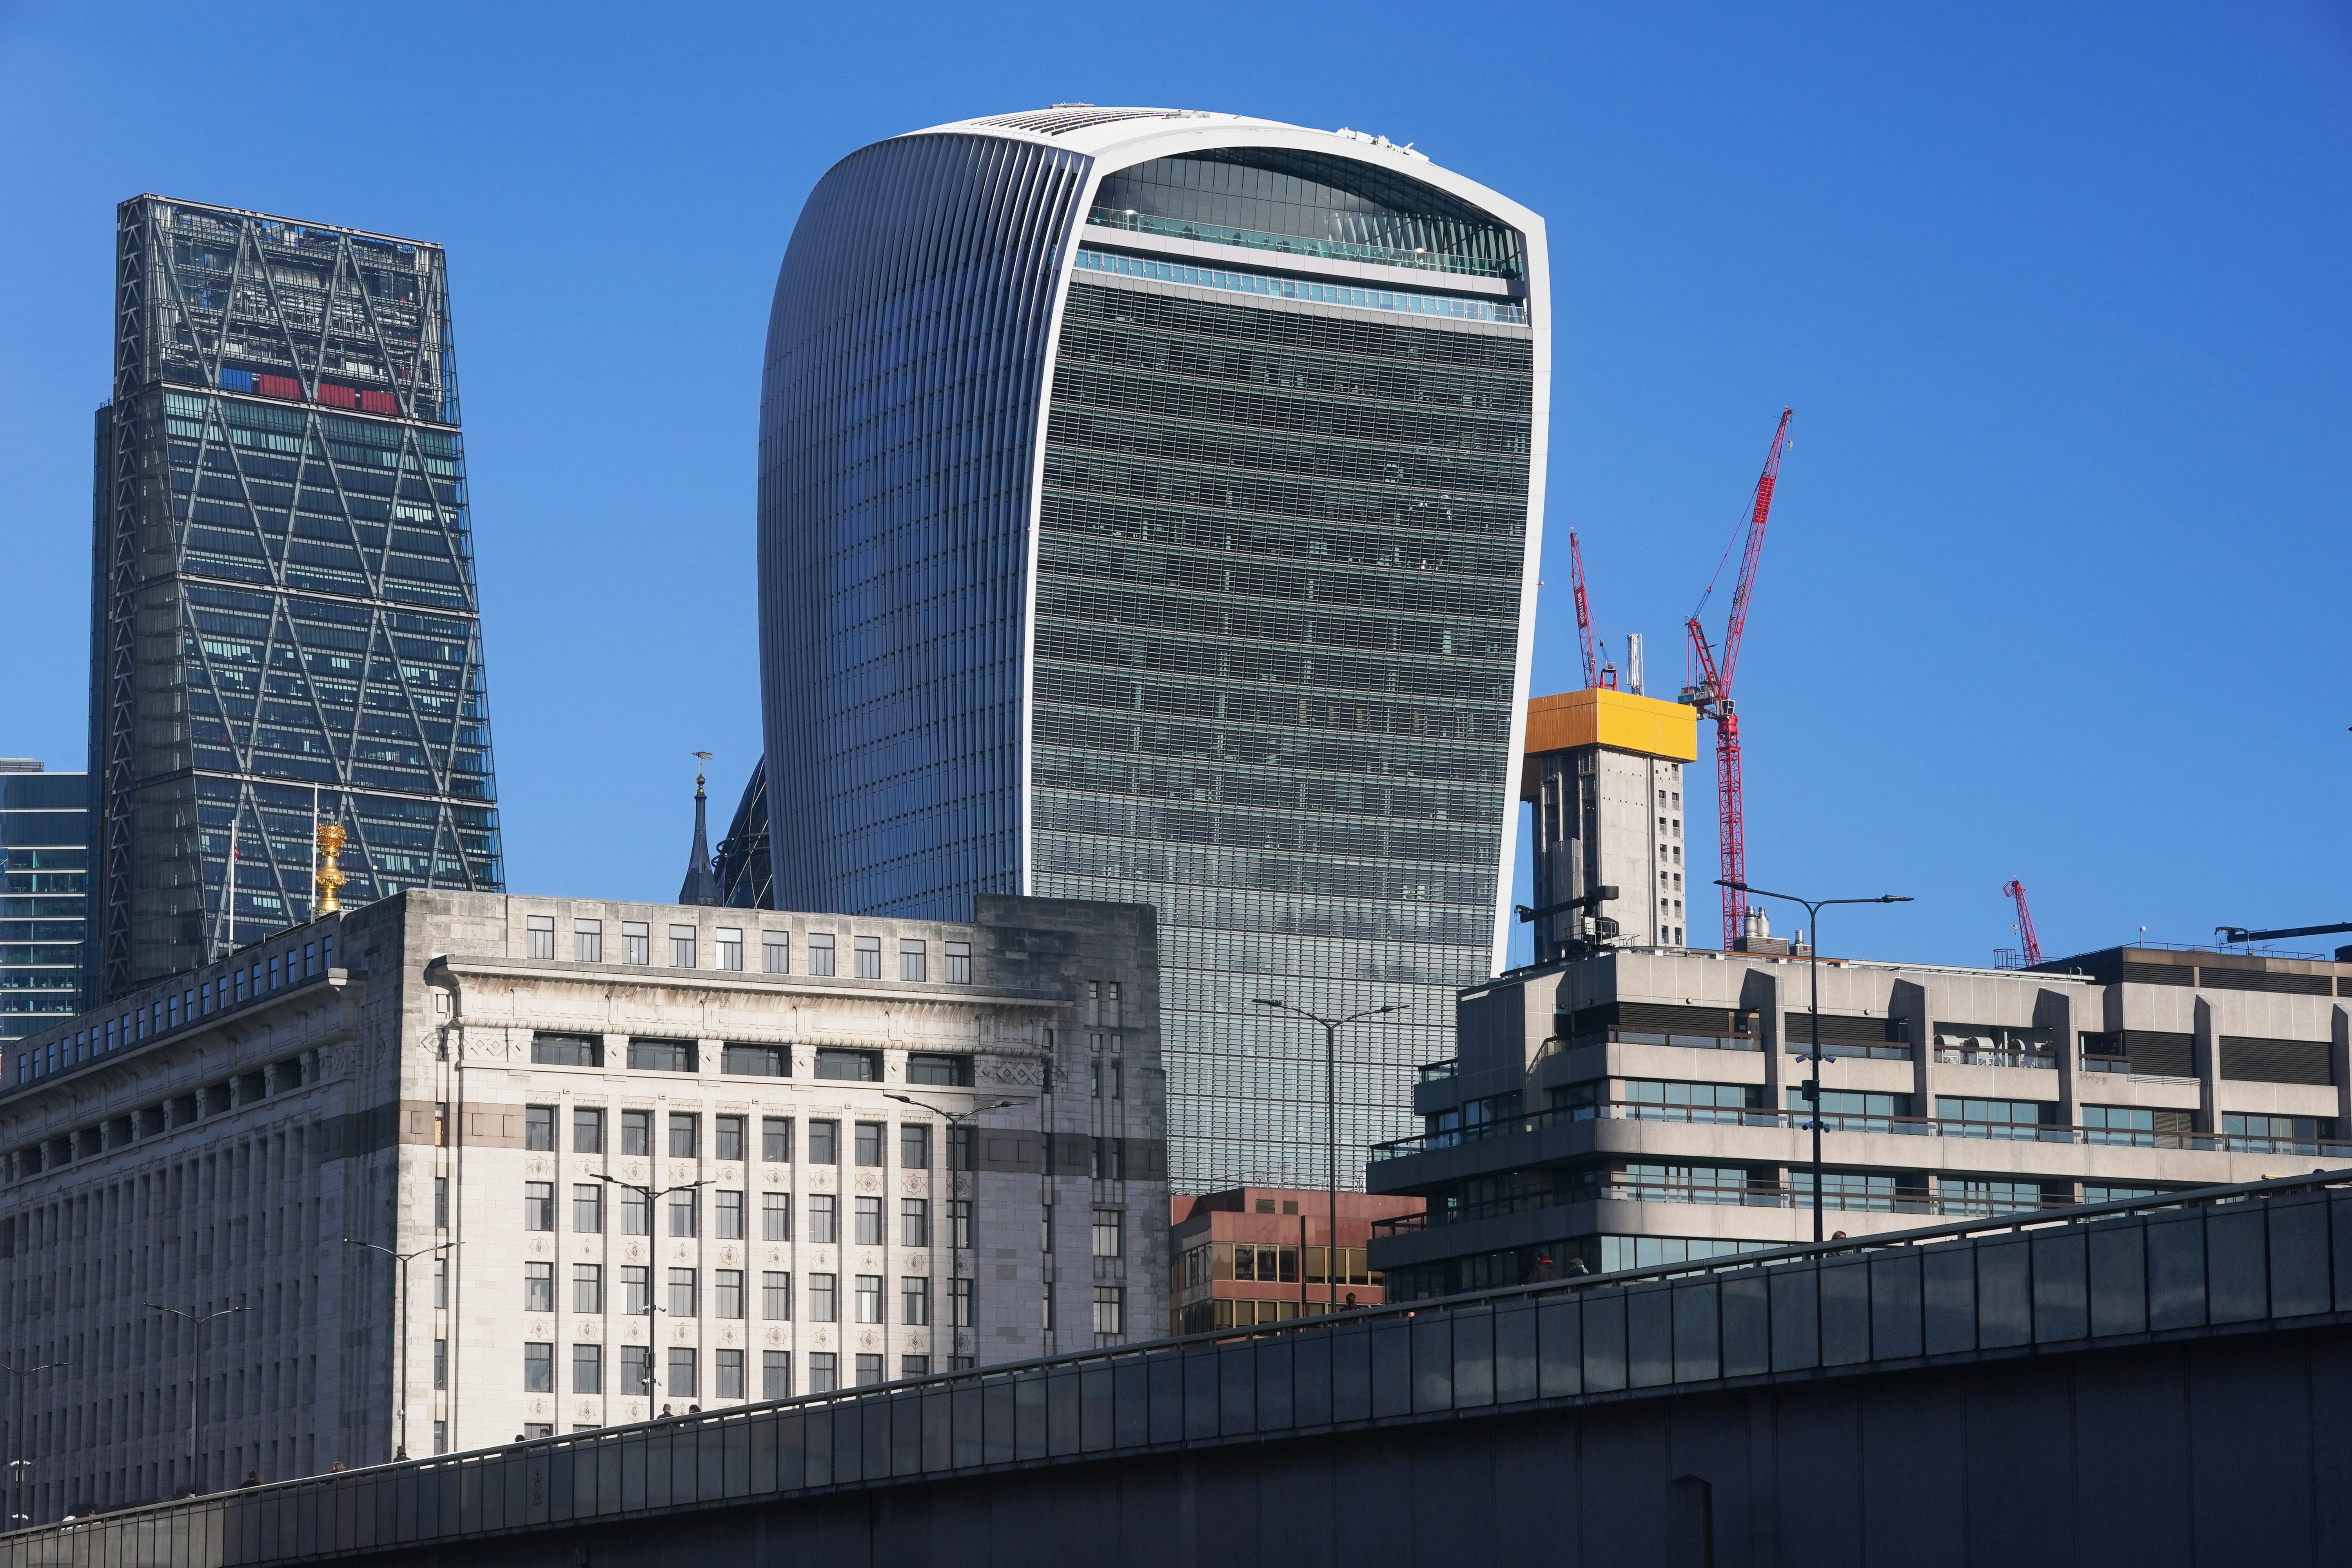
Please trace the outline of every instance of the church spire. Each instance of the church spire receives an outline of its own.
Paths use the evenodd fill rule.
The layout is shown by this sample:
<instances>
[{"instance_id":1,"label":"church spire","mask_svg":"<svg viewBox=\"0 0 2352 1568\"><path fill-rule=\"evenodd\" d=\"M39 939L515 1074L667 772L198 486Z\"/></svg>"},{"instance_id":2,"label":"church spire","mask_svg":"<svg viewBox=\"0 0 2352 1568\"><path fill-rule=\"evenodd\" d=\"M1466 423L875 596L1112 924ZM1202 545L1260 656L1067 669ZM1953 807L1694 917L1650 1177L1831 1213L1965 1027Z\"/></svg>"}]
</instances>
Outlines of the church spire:
<instances>
[{"instance_id":1,"label":"church spire","mask_svg":"<svg viewBox=\"0 0 2352 1568\"><path fill-rule=\"evenodd\" d=\"M684 905L719 905L722 900L713 871L707 831L707 795L702 769L698 768L693 838L689 862L677 900ZM706 763L712 753L699 751L694 754Z\"/></svg>"}]
</instances>

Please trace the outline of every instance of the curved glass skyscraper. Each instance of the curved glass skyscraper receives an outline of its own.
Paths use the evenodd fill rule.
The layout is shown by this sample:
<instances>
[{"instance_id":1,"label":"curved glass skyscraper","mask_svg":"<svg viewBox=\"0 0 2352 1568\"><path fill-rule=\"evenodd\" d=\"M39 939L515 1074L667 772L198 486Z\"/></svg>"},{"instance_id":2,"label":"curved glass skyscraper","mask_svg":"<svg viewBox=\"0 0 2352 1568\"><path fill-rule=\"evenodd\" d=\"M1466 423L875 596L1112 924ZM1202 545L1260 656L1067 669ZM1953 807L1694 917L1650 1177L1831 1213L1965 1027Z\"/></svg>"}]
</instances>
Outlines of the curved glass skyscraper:
<instances>
[{"instance_id":1,"label":"curved glass skyscraper","mask_svg":"<svg viewBox=\"0 0 2352 1568\"><path fill-rule=\"evenodd\" d=\"M1365 1144L1409 1130L1412 1070L1451 1045L1454 988L1484 978L1502 944L1542 497L1549 337L1544 226L1532 213L1385 140L1201 112L1077 106L967 121L880 142L844 158L812 193L783 261L770 323L761 423L760 557L764 721L776 904L925 918L965 918L978 891L1150 902L1160 911L1172 1174L1180 1187L1323 1178L1321 1031L1257 1004L1265 996L1333 1016L1393 1003L1402 1012L1342 1032L1340 1180L1355 1185Z\"/></svg>"}]
</instances>

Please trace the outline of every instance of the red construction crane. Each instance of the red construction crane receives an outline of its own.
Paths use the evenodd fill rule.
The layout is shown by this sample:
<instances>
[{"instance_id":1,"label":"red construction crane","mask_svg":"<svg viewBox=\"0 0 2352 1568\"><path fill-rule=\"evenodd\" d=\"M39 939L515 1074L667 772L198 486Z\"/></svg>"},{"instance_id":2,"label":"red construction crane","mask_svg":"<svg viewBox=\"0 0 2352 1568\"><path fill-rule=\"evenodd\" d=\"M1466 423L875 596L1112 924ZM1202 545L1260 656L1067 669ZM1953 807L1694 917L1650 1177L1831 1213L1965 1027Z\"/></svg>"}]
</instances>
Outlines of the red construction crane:
<instances>
[{"instance_id":1,"label":"red construction crane","mask_svg":"<svg viewBox=\"0 0 2352 1568\"><path fill-rule=\"evenodd\" d=\"M2017 917L2016 929L2021 942L2024 966L2031 968L2042 963L2042 956L2029 910L2026 892L2020 879L2014 878L2003 884L2000 891L2013 900Z\"/></svg>"},{"instance_id":2,"label":"red construction crane","mask_svg":"<svg viewBox=\"0 0 2352 1568\"><path fill-rule=\"evenodd\" d=\"M1602 667L1598 658L1588 606L1586 584L1577 534L1572 529L1570 533L1573 593L1586 687L1591 689L1603 684ZM1607 684L1613 689L1615 685L1615 673L1612 668L1608 672Z\"/></svg>"},{"instance_id":3,"label":"red construction crane","mask_svg":"<svg viewBox=\"0 0 2352 1568\"><path fill-rule=\"evenodd\" d=\"M1739 731L1732 689L1758 563L1792 412L1784 407L1753 496L1741 561L1718 658L1699 619L1720 576L1723 561L1687 624L1694 675L1678 698L1717 721L1720 874L1726 882L1745 883L1744 816ZM1745 894L1726 887L1722 900L1724 950L1729 952L1744 931L1747 909Z\"/></svg>"}]
</instances>

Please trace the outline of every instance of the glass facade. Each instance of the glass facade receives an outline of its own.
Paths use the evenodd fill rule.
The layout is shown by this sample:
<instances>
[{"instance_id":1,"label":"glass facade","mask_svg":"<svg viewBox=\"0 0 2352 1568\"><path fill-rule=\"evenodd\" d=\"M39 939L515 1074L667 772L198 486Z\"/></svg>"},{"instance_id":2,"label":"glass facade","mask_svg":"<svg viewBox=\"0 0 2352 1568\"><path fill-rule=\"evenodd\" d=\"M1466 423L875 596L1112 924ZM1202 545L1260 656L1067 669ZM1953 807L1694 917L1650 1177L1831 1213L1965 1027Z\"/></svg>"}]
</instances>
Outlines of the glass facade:
<instances>
[{"instance_id":1,"label":"glass facade","mask_svg":"<svg viewBox=\"0 0 2352 1568\"><path fill-rule=\"evenodd\" d=\"M0 758L0 1043L23 1038L75 1016L81 1010L88 919L89 775L48 773L37 763Z\"/></svg>"},{"instance_id":2,"label":"glass facade","mask_svg":"<svg viewBox=\"0 0 2352 1568\"><path fill-rule=\"evenodd\" d=\"M1180 1187L1321 1184L1326 1172L1322 1031L1255 1004L1264 995L1328 1016L1400 1008L1340 1036L1339 1181L1356 1187L1368 1145L1408 1130L1413 1068L1451 1052L1454 989L1488 974L1509 800L1538 432L1541 281L1527 234L1425 180L1346 153L1242 146L1138 160L1103 174L1078 223L1087 162L1035 142L936 132L867 147L835 167L810 199L780 276L763 396L761 479L763 685L777 905L958 919L979 890L1153 904L1160 913L1171 1180ZM1433 275L1403 289L1384 270L1402 264ZM1315 272L1285 274L1283 254L1314 258ZM1170 237L1192 246L1177 259L1150 250Z\"/></svg>"},{"instance_id":3,"label":"glass facade","mask_svg":"<svg viewBox=\"0 0 2352 1568\"><path fill-rule=\"evenodd\" d=\"M314 820L345 827L343 902L354 906L413 885L498 890L502 874L444 256L435 246L143 195L119 208L115 397L98 417L91 739L97 780L96 963L101 996L178 972L311 916Z\"/></svg>"}]
</instances>

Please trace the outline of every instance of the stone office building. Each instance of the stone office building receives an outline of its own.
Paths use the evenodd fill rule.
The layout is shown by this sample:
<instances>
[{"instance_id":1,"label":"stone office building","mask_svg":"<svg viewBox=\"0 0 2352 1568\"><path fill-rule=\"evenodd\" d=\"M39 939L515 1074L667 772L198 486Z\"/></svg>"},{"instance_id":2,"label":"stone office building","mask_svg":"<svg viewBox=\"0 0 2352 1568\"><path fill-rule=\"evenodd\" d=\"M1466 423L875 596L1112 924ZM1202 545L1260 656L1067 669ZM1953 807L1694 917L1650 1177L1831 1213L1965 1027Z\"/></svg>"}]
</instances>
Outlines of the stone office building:
<instances>
[{"instance_id":1,"label":"stone office building","mask_svg":"<svg viewBox=\"0 0 2352 1568\"><path fill-rule=\"evenodd\" d=\"M986 896L969 924L415 890L289 931L30 1037L8 1052L0 1101L0 1271L7 1352L30 1368L24 1446L33 1520L232 1483L416 1454L1106 1344L1156 1335L1167 1320L1167 1187L1155 916L1149 907ZM201 1389L199 1466L190 1474L190 1397ZM208 1317L199 1366L192 1326L157 1307ZM391 1252L410 1256L406 1305Z\"/></svg>"}]
</instances>

